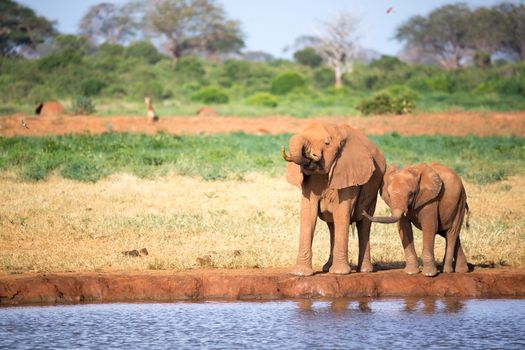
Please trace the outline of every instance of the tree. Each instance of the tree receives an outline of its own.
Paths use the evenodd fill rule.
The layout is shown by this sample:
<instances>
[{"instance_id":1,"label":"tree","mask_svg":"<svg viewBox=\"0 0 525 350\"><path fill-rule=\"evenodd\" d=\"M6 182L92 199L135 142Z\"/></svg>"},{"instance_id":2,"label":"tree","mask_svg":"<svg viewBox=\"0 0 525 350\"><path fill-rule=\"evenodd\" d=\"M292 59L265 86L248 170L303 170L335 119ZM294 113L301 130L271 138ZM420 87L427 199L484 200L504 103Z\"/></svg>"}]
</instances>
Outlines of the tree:
<instances>
[{"instance_id":1,"label":"tree","mask_svg":"<svg viewBox=\"0 0 525 350\"><path fill-rule=\"evenodd\" d=\"M88 40L84 37L75 35L63 34L64 35L59 35L55 37L53 43L56 50L59 51L69 50L77 52L83 55L87 53L90 47Z\"/></svg>"},{"instance_id":2,"label":"tree","mask_svg":"<svg viewBox=\"0 0 525 350\"><path fill-rule=\"evenodd\" d=\"M496 8L502 15L504 19L504 26L505 38L503 41L502 50L515 56L520 60L525 60L525 4L502 3L502 4L496 6Z\"/></svg>"},{"instance_id":3,"label":"tree","mask_svg":"<svg viewBox=\"0 0 525 350\"><path fill-rule=\"evenodd\" d=\"M431 12L427 19L421 16L415 16L411 18L404 24L397 28L395 36L397 40L406 41L408 46L430 54L437 55L440 59L441 65L448 68L457 68L461 66L463 61L469 54L469 47L467 37L469 27L470 9L464 4L460 3L456 4L443 6Z\"/></svg>"},{"instance_id":4,"label":"tree","mask_svg":"<svg viewBox=\"0 0 525 350\"><path fill-rule=\"evenodd\" d=\"M506 34L504 23L505 19L501 12L494 8L481 7L473 11L469 20L469 26L467 34L467 40L469 47L476 51L478 58L488 56L490 65L490 56L496 52L502 49Z\"/></svg>"},{"instance_id":5,"label":"tree","mask_svg":"<svg viewBox=\"0 0 525 350\"><path fill-rule=\"evenodd\" d=\"M149 31L167 40L166 47L172 58L176 60L183 55L190 53L212 56L219 53L236 52L244 46L239 22L227 19L223 9L213 0L148 0L145 18L145 22Z\"/></svg>"},{"instance_id":6,"label":"tree","mask_svg":"<svg viewBox=\"0 0 525 350\"><path fill-rule=\"evenodd\" d=\"M359 37L358 30L359 22L356 16L343 12L338 14L332 21L323 23L318 39L318 43L316 49L323 59L326 64L334 70L335 76L335 87L339 89L342 85L342 77L344 73L353 71L353 62L356 58L358 51L358 43Z\"/></svg>"},{"instance_id":7,"label":"tree","mask_svg":"<svg viewBox=\"0 0 525 350\"><path fill-rule=\"evenodd\" d=\"M315 68L316 67L320 66L322 63L322 58L313 47L307 47L306 48L299 50L294 53L294 59L299 63L303 65Z\"/></svg>"},{"instance_id":8,"label":"tree","mask_svg":"<svg viewBox=\"0 0 525 350\"><path fill-rule=\"evenodd\" d=\"M57 32L54 28L54 23L41 16L37 16L33 10L27 7L10 0L2 0L0 3L0 56L18 55L22 50L29 49L34 49L37 44L42 43L46 40L55 36Z\"/></svg>"},{"instance_id":9,"label":"tree","mask_svg":"<svg viewBox=\"0 0 525 350\"><path fill-rule=\"evenodd\" d=\"M141 3L133 2L122 5L118 5L111 3L104 3L104 2L90 7L86 14L82 18L79 25L79 33L84 36L88 37L92 42L97 43L122 44L135 36L139 27L139 21L135 13L141 8Z\"/></svg>"}]
</instances>

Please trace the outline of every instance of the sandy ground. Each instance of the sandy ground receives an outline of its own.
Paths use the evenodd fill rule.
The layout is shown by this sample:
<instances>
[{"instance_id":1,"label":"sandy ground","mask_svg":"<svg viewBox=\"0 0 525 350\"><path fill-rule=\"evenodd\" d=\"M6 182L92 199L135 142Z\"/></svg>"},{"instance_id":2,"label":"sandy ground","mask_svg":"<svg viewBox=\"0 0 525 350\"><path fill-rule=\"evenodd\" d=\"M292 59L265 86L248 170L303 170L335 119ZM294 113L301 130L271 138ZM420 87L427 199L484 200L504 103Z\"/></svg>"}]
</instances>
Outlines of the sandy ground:
<instances>
[{"instance_id":1,"label":"sandy ground","mask_svg":"<svg viewBox=\"0 0 525 350\"><path fill-rule=\"evenodd\" d=\"M241 131L254 134L275 134L300 131L307 124L315 120L328 120L338 123L346 123L363 130L368 134L380 134L396 132L402 135L428 135L441 134L462 136L472 134L481 136L502 135L525 136L525 111L518 112L457 112L396 116L344 117L323 117L303 119L286 116L272 116L252 118L230 116L226 117L189 116L185 117L162 117L158 123L148 124L145 116L112 116L108 117L90 116L37 117L18 114L10 116L0 117L0 136L63 134L77 133L130 132L154 133L161 131L172 134L223 133Z\"/></svg>"}]
</instances>

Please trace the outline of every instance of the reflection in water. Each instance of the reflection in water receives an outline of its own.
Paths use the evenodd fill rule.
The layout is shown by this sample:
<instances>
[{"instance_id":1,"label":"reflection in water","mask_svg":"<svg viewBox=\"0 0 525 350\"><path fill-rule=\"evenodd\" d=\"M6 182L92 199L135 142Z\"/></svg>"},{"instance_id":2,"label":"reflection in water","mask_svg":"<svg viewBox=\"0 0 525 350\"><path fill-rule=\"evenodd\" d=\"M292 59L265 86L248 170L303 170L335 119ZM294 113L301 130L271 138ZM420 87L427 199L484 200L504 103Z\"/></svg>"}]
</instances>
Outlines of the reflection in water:
<instances>
[{"instance_id":1,"label":"reflection in water","mask_svg":"<svg viewBox=\"0 0 525 350\"><path fill-rule=\"evenodd\" d=\"M471 300L451 298L427 298L381 299L360 299L272 301L268 302L217 302L150 304L103 304L45 307L0 308L0 349L93 348L222 348L234 349L257 348L271 349L306 348L389 348L402 349L425 348L455 348L484 349L491 348L524 349L525 299L487 300Z\"/></svg>"},{"instance_id":2,"label":"reflection in water","mask_svg":"<svg viewBox=\"0 0 525 350\"><path fill-rule=\"evenodd\" d=\"M324 308L328 308L331 312L338 313L352 312L352 311L365 313L373 311L372 306L377 299L370 298L366 299L355 299L341 298L332 300L324 301L309 299L297 300L297 305L298 309L307 314L322 310ZM418 297L417 297L409 297L396 300L403 301L404 305L403 311L410 313L421 313L425 314L446 313L457 313L463 310L465 301L461 299L455 298Z\"/></svg>"},{"instance_id":3,"label":"reflection in water","mask_svg":"<svg viewBox=\"0 0 525 350\"><path fill-rule=\"evenodd\" d=\"M404 310L407 312L418 312L420 311L426 314L433 314L437 312L451 313L455 313L459 312L463 309L464 305L464 301L462 299L454 298L447 298L425 297L408 297L404 299ZM442 307L438 304L443 304L443 307Z\"/></svg>"}]
</instances>

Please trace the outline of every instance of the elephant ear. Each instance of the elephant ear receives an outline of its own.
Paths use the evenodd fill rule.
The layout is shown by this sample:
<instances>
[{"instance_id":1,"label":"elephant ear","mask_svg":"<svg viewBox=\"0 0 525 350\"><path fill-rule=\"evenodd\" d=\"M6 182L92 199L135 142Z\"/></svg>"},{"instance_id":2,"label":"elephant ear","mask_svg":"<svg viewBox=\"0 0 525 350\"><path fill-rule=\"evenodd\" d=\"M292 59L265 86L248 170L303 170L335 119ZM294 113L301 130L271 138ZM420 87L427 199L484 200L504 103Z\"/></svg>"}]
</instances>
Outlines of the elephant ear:
<instances>
[{"instance_id":1,"label":"elephant ear","mask_svg":"<svg viewBox=\"0 0 525 350\"><path fill-rule=\"evenodd\" d=\"M414 208L416 209L426 204L434 199L440 194L443 184L442 180L436 171L427 165L425 164L420 164L413 167L420 176L419 183L419 190L414 201Z\"/></svg>"},{"instance_id":2,"label":"elephant ear","mask_svg":"<svg viewBox=\"0 0 525 350\"><path fill-rule=\"evenodd\" d=\"M398 169L396 164L391 164L387 169L383 178L383 181L381 189L381 193L380 193L382 198L389 207L391 203L390 198L388 191L388 187L390 183L390 177L394 172L398 170Z\"/></svg>"},{"instance_id":3,"label":"elephant ear","mask_svg":"<svg viewBox=\"0 0 525 350\"><path fill-rule=\"evenodd\" d=\"M365 144L362 139L367 137L364 135L360 135L358 131L346 125L338 127L338 138L340 142L340 147L339 156L334 163L330 178L330 187L336 189L341 189L349 187L362 185L368 182L374 172L375 168L372 152Z\"/></svg>"},{"instance_id":4,"label":"elephant ear","mask_svg":"<svg viewBox=\"0 0 525 350\"><path fill-rule=\"evenodd\" d=\"M303 178L304 176L301 170L300 166L292 162L287 162L286 167L286 178L289 183L299 188L302 188Z\"/></svg>"}]
</instances>

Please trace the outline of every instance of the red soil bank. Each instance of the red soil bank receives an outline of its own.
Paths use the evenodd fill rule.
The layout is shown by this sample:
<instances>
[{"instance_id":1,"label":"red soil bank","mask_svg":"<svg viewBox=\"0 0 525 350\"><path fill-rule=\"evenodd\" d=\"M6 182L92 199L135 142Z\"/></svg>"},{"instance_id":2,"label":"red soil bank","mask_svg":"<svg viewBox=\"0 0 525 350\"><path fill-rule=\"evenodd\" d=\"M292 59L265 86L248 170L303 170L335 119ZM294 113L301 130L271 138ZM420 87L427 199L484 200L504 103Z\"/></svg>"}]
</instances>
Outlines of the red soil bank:
<instances>
[{"instance_id":1,"label":"red soil bank","mask_svg":"<svg viewBox=\"0 0 525 350\"><path fill-rule=\"evenodd\" d=\"M161 301L220 299L228 300L251 299L368 297L413 297L436 296L479 297L496 297L525 296L525 269L500 269L480 270L465 274L441 274L434 278L430 278L420 275L406 275L400 270L381 271L369 274L354 273L346 276L339 276L321 273L310 277L296 277L291 275L284 269L222 270L195 270L182 272L154 271L127 273L73 273L26 275L0 275L0 306L38 303L53 304L89 302Z\"/></svg>"},{"instance_id":2,"label":"red soil bank","mask_svg":"<svg viewBox=\"0 0 525 350\"><path fill-rule=\"evenodd\" d=\"M153 124L148 122L146 117L118 116L99 117L95 116L64 116L60 118L42 118L19 115L0 117L0 136L12 137L18 135L38 135L80 133L89 133L96 134L109 131L116 132L136 132L152 134L161 131L171 134L227 133L241 131L253 134L275 134L301 131L308 124L315 120L329 120L336 123L347 123L370 134L377 135L396 132L402 135L432 135L437 134L463 136L471 134L481 136L508 135L525 136L525 112L490 112L485 113L467 112L455 112L400 116L346 117L342 116L324 117L303 119L284 116L271 116L255 118L243 118L231 116L202 116L174 117L162 116L158 122ZM28 128L21 124L24 120Z\"/></svg>"}]
</instances>

